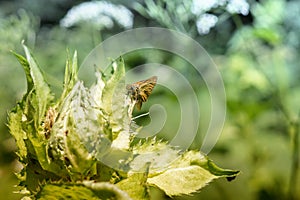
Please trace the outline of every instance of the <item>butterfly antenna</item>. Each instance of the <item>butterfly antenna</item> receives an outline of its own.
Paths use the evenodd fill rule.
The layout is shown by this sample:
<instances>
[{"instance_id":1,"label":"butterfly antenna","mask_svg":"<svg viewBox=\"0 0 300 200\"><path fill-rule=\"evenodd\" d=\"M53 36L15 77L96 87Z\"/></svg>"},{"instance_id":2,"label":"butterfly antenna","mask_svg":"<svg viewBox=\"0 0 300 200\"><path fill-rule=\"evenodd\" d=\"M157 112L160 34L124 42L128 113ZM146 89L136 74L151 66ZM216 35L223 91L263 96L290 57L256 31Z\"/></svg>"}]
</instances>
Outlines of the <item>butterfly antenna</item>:
<instances>
[{"instance_id":1,"label":"butterfly antenna","mask_svg":"<svg viewBox=\"0 0 300 200\"><path fill-rule=\"evenodd\" d=\"M137 119L141 117L149 115L149 112L145 113L144 113L133 118L131 119L133 120Z\"/></svg>"}]
</instances>

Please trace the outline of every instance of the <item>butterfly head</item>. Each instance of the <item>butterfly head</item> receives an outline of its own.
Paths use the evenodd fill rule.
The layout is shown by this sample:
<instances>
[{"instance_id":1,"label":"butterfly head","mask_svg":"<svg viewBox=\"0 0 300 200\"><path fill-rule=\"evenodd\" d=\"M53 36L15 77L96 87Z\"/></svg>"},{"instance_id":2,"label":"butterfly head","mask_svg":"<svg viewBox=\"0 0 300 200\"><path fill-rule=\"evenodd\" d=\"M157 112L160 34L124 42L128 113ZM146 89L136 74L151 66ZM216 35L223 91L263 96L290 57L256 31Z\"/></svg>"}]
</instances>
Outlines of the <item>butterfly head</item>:
<instances>
[{"instance_id":1,"label":"butterfly head","mask_svg":"<svg viewBox=\"0 0 300 200\"><path fill-rule=\"evenodd\" d=\"M128 95L130 96L132 100L137 100L139 92L139 86L133 85L135 84L129 84L131 85L127 85L126 90L127 88L127 95Z\"/></svg>"}]
</instances>

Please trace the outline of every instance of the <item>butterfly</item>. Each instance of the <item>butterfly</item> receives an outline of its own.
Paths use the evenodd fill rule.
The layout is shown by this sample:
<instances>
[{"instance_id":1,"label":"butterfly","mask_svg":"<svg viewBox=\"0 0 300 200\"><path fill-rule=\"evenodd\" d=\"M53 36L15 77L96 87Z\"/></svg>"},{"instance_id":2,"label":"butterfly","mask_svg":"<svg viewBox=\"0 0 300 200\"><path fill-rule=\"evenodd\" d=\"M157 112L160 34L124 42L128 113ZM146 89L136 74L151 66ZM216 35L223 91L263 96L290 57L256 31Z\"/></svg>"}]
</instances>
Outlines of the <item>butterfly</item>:
<instances>
[{"instance_id":1,"label":"butterfly","mask_svg":"<svg viewBox=\"0 0 300 200\"><path fill-rule=\"evenodd\" d=\"M157 76L153 76L148 79L139 81L132 84L127 85L126 88L128 92L128 95L130 95L132 101L133 100L137 103L135 104L138 110L140 110L143 102L146 102L153 89L156 84L157 80Z\"/></svg>"}]
</instances>

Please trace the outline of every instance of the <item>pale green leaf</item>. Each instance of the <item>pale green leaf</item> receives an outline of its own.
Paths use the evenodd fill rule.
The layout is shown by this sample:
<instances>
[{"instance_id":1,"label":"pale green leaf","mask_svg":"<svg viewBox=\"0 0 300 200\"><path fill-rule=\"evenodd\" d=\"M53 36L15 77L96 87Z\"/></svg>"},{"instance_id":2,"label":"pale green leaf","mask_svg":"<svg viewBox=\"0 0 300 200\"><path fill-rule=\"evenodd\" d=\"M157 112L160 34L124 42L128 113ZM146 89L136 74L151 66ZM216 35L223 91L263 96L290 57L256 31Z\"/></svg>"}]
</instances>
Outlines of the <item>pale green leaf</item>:
<instances>
[{"instance_id":1,"label":"pale green leaf","mask_svg":"<svg viewBox=\"0 0 300 200\"><path fill-rule=\"evenodd\" d=\"M189 166L187 167L170 169L159 175L151 178L148 178L147 182L152 185L154 185L158 187L162 190L168 195L170 196L186 194L190 194L197 191L217 177L208 171L204 169L199 166L193 165L194 166Z\"/></svg>"},{"instance_id":2,"label":"pale green leaf","mask_svg":"<svg viewBox=\"0 0 300 200\"><path fill-rule=\"evenodd\" d=\"M229 180L234 179L239 173L239 171L229 170L223 169L218 167L214 163L201 153L197 151L187 151L177 159L172 162L165 171L159 174L154 174L146 181L150 184L155 185L164 191L167 195L172 196L176 195L189 194L196 192L206 185L214 179L222 177L225 177Z\"/></svg>"},{"instance_id":3,"label":"pale green leaf","mask_svg":"<svg viewBox=\"0 0 300 200\"><path fill-rule=\"evenodd\" d=\"M24 69L26 75L27 81L27 92L24 96L22 100L17 106L10 114L9 124L10 132L16 139L19 150L19 156L22 161L28 164L35 163L32 167L35 168L35 167L40 168L39 164L44 163L45 160L47 160L46 153L46 146L45 137L43 133L43 129L42 125L46 114L46 109L51 103L53 96L48 85L45 81L43 75L29 51L27 47L24 44L23 46L26 56L26 58L14 52L14 54L17 58ZM27 172L26 176L27 180L31 176ZM28 188L31 185L27 182ZM46 175L45 174L45 178L50 176ZM40 180L36 180L37 183ZM26 156L30 155L30 157Z\"/></svg>"},{"instance_id":4,"label":"pale green leaf","mask_svg":"<svg viewBox=\"0 0 300 200\"><path fill-rule=\"evenodd\" d=\"M113 96L116 91L114 90L118 89L118 86L122 87L122 83L119 85L121 81L124 81L125 72L125 68L123 59L121 58L119 58L111 64L112 70L113 70L113 74L111 76L108 81L107 81L103 90L102 103L103 110L105 110L109 115L113 115L112 114ZM121 98L120 101L122 101Z\"/></svg>"},{"instance_id":5,"label":"pale green leaf","mask_svg":"<svg viewBox=\"0 0 300 200\"><path fill-rule=\"evenodd\" d=\"M77 51L75 51L72 59L68 57L68 58L66 62L64 80L64 86L63 91L62 93L60 102L64 99L74 86L78 80L78 76L77 74L78 70L77 57Z\"/></svg>"},{"instance_id":6,"label":"pale green leaf","mask_svg":"<svg viewBox=\"0 0 300 200\"><path fill-rule=\"evenodd\" d=\"M116 148L125 150L129 148L130 142L130 118L128 112L128 106L126 103L126 98L125 75L125 68L124 61L121 57L116 60L112 62L113 73L109 79L106 83L103 89L102 98L102 109L107 113L109 117L110 125L112 131L113 147Z\"/></svg>"},{"instance_id":7,"label":"pale green leaf","mask_svg":"<svg viewBox=\"0 0 300 200\"><path fill-rule=\"evenodd\" d=\"M91 170L93 170L94 162L93 156L100 157L105 154L110 147L110 138L104 134L102 124L98 123L101 116L100 110L92 106L93 100L88 90L84 87L82 82L77 82L61 104L59 111L60 114L53 125L52 132L48 144L48 152L52 153L49 156L57 162L62 164L72 172L83 174L91 173ZM65 161L67 157L67 162Z\"/></svg>"},{"instance_id":8,"label":"pale green leaf","mask_svg":"<svg viewBox=\"0 0 300 200\"><path fill-rule=\"evenodd\" d=\"M165 170L176 160L177 160L180 155L179 150L171 146L164 142L160 141L157 141L154 137L153 139L149 139L142 143L133 146L133 152L134 158L130 163L131 171L135 172L139 172L144 167L146 163L151 163L150 165L149 172L149 176L152 176Z\"/></svg>"},{"instance_id":9,"label":"pale green leaf","mask_svg":"<svg viewBox=\"0 0 300 200\"><path fill-rule=\"evenodd\" d=\"M53 96L48 85L45 81L43 75L31 54L28 48L23 44L24 52L25 50L26 59L20 55L14 53L23 67L26 75L27 81L28 86L27 93L24 97L23 101L27 101L27 106L28 111L24 113L27 117L28 122L33 119L34 121L36 131L43 120L48 104L53 100ZM27 95L31 95L30 99L24 99L29 96ZM29 108L30 105L33 108Z\"/></svg>"}]
</instances>

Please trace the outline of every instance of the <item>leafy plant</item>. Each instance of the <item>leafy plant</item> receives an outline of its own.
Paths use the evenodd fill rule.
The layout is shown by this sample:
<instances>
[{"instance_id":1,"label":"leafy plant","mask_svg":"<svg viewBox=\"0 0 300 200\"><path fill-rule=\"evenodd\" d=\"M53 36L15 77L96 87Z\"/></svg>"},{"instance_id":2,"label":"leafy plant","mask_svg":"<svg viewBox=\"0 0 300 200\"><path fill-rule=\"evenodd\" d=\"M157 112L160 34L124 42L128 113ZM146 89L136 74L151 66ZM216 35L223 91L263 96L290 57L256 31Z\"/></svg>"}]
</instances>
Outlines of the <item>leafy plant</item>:
<instances>
[{"instance_id":1,"label":"leafy plant","mask_svg":"<svg viewBox=\"0 0 300 200\"><path fill-rule=\"evenodd\" d=\"M157 187L170 196L176 196L184 194L190 194L199 190L213 180L221 177L225 177L230 180L236 177L240 171L220 169L209 158L198 151L181 151L177 148L155 138L139 139L135 137L139 129L132 126L133 121L132 113L135 103L126 92L124 76L125 72L124 62L121 57L112 62L111 66L112 70L111 74L105 76L100 70L95 72L97 80L90 88L86 88L81 80L77 76L77 54L67 60L65 72L64 87L61 97L55 100L48 84L44 81L44 77L27 47L23 45L25 52L26 58L21 55L14 53L25 70L27 81L27 91L23 98L9 114L9 128L16 141L18 148L17 154L23 166L22 171L18 174L20 185L24 187L23 193L32 198L49 199L150 199L149 186Z\"/></svg>"}]
</instances>

